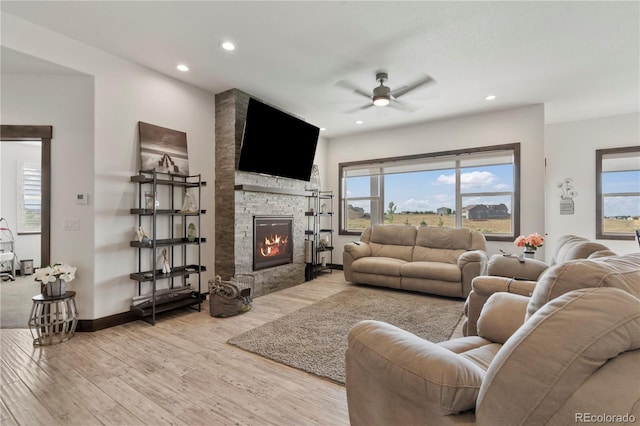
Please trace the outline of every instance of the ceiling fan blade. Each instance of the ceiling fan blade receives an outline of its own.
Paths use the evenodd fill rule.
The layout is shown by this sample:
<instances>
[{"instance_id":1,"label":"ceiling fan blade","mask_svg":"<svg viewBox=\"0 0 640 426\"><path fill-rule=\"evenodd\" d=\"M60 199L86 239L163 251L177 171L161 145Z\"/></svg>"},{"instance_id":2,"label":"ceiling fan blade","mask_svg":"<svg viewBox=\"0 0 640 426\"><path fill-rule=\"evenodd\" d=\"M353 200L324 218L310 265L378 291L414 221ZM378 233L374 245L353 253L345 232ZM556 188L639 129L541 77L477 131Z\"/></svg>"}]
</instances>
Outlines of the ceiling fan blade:
<instances>
[{"instance_id":1,"label":"ceiling fan blade","mask_svg":"<svg viewBox=\"0 0 640 426\"><path fill-rule=\"evenodd\" d=\"M337 86L347 89L357 94L367 98L367 99L371 99L371 94L357 87L353 84L345 80L340 80L342 81L337 82L336 85Z\"/></svg>"},{"instance_id":2,"label":"ceiling fan blade","mask_svg":"<svg viewBox=\"0 0 640 426\"><path fill-rule=\"evenodd\" d=\"M397 98L404 95L409 92L427 84L434 84L435 80L429 76L425 75L424 77L408 85L400 87L401 88L396 89L391 92L392 97Z\"/></svg>"},{"instance_id":3,"label":"ceiling fan blade","mask_svg":"<svg viewBox=\"0 0 640 426\"><path fill-rule=\"evenodd\" d=\"M369 108L375 105L372 104L374 103L369 103L356 108L351 110L345 111L345 113L350 114L352 114Z\"/></svg>"},{"instance_id":4,"label":"ceiling fan blade","mask_svg":"<svg viewBox=\"0 0 640 426\"><path fill-rule=\"evenodd\" d=\"M417 110L421 107L418 106L399 101L396 99L392 98L390 103L389 106L393 108L400 109L406 111L412 112Z\"/></svg>"}]
</instances>

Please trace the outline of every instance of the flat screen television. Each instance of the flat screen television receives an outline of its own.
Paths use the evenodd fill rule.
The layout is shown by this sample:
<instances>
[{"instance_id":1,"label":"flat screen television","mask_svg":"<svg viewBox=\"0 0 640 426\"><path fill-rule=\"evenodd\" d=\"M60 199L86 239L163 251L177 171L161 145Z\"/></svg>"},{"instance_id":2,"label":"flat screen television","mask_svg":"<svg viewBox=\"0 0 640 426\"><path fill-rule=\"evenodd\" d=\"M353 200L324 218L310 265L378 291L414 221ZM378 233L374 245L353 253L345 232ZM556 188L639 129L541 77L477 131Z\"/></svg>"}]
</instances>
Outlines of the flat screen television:
<instances>
[{"instance_id":1,"label":"flat screen television","mask_svg":"<svg viewBox=\"0 0 640 426\"><path fill-rule=\"evenodd\" d=\"M244 171L260 173L302 180L309 181L317 144L319 128L250 97L243 136L238 169Z\"/></svg>"}]
</instances>

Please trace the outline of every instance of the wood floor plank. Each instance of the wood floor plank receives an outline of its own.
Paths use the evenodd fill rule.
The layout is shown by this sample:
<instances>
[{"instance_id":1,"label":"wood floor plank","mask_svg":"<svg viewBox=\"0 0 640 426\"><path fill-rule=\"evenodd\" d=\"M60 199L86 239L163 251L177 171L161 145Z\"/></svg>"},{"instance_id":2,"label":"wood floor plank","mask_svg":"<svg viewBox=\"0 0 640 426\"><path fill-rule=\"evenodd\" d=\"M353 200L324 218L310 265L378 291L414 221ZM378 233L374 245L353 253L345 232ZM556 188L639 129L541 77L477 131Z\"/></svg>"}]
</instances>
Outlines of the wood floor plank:
<instances>
[{"instance_id":1,"label":"wood floor plank","mask_svg":"<svg viewBox=\"0 0 640 426\"><path fill-rule=\"evenodd\" d=\"M4 425L178 425L204 424L231 425L348 425L346 394L343 386L226 344L228 339L278 318L347 288L343 275L339 270L315 280L254 299L252 311L228 319L209 316L207 300L201 312L182 310L159 316L155 326L139 321L91 333L78 333L69 341L49 347L34 348L29 330L7 329L0 330L0 364L2 380L0 423Z\"/></svg>"}]
</instances>

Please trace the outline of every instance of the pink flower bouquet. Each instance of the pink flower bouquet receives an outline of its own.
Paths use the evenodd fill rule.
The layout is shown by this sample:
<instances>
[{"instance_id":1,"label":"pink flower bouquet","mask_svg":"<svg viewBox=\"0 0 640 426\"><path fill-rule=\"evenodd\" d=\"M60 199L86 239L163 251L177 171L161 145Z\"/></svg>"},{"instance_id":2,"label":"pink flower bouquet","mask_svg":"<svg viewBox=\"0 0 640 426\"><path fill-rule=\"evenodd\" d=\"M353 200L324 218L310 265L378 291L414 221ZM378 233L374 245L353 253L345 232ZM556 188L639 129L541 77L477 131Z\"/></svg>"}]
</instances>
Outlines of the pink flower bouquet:
<instances>
[{"instance_id":1,"label":"pink flower bouquet","mask_svg":"<svg viewBox=\"0 0 640 426\"><path fill-rule=\"evenodd\" d=\"M518 247L524 247L526 251L531 251L535 252L539 247L543 246L545 240L544 237L536 233L532 233L527 237L522 236L517 237L515 241L514 240L514 245Z\"/></svg>"}]
</instances>

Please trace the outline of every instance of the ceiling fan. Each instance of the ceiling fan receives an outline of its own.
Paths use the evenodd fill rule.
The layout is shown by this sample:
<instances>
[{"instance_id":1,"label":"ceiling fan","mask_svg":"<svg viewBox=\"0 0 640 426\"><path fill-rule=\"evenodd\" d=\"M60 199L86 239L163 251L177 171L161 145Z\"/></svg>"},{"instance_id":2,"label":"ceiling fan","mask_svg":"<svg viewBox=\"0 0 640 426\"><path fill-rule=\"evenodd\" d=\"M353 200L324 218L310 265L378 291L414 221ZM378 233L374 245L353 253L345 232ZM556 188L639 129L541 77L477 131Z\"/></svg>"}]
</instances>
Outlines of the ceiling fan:
<instances>
[{"instance_id":1,"label":"ceiling fan","mask_svg":"<svg viewBox=\"0 0 640 426\"><path fill-rule=\"evenodd\" d=\"M425 75L419 79L408 85L403 86L393 90L384 84L388 79L388 74L385 72L378 72L375 79L381 84L374 88L371 94L364 91L345 81L338 82L337 85L344 87L351 90L357 94L370 99L370 102L362 106L346 112L352 113L369 108L373 106L378 106L383 107L387 106L407 111L414 111L420 107L399 101L398 98L418 88L428 84L435 84L435 80L429 76Z\"/></svg>"}]
</instances>

